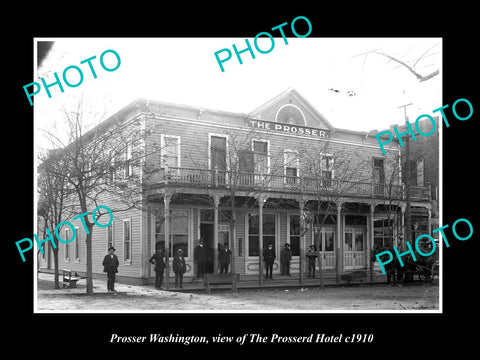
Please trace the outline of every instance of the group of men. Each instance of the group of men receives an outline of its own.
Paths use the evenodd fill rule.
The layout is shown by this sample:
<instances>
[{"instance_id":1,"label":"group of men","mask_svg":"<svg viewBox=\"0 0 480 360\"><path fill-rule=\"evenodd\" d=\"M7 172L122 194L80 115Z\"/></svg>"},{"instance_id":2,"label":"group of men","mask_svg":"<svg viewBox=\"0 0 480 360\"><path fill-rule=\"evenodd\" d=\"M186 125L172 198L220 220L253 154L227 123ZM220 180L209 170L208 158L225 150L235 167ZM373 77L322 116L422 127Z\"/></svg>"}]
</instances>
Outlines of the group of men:
<instances>
[{"instance_id":1,"label":"group of men","mask_svg":"<svg viewBox=\"0 0 480 360\"><path fill-rule=\"evenodd\" d=\"M118 271L119 262L117 257L114 253L116 249L112 246L108 250L109 253L105 256L102 264L107 275L107 288L109 292L114 291L115 276ZM155 288L161 289L163 285L164 273L166 267L164 250L160 246L148 261L154 266L155 276ZM208 250L202 238L194 250L194 259L197 263L197 278L202 280L206 272L208 256ZM182 248L178 248L173 259L172 269L175 275L175 287L183 288L183 275L187 270L186 263ZM272 244L269 242L263 252L263 259L266 271L265 278L272 279L273 265L276 258L275 251ZM228 274L232 256L232 252L226 242L218 253L218 257L220 268L219 270L220 274ZM292 252L288 243L286 243L280 253L280 259L281 275L291 276L290 271L290 265L292 257ZM308 260L308 265L309 277L315 277L315 258L319 255L312 244L309 251L305 254Z\"/></svg>"},{"instance_id":2,"label":"group of men","mask_svg":"<svg viewBox=\"0 0 480 360\"><path fill-rule=\"evenodd\" d=\"M285 276L291 276L290 271L290 267L292 256L292 251L289 244L286 243L280 253L280 269L281 275ZM266 248L263 252L263 258L265 265L266 270L265 279L272 279L273 266L276 256L275 251L272 244L268 243ZM310 245L310 249L306 254L308 261L308 277L315 277L315 260L318 255L317 251L315 249L314 245Z\"/></svg>"}]
</instances>

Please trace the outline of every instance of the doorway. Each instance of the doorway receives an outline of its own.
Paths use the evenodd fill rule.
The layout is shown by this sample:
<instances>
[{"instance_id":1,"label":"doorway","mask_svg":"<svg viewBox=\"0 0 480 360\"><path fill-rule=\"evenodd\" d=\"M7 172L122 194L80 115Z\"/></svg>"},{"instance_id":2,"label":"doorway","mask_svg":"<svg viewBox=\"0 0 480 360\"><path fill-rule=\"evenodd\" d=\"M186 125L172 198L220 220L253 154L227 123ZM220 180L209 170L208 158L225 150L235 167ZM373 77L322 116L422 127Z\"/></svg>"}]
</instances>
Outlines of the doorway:
<instances>
[{"instance_id":1,"label":"doorway","mask_svg":"<svg viewBox=\"0 0 480 360\"><path fill-rule=\"evenodd\" d=\"M345 269L354 269L363 268L365 264L365 240L366 228L348 228L348 226L345 230L344 243L344 265Z\"/></svg>"},{"instance_id":2,"label":"doorway","mask_svg":"<svg viewBox=\"0 0 480 360\"><path fill-rule=\"evenodd\" d=\"M321 257L322 270L335 268L335 229L332 227L322 227L314 226L314 243L318 248L318 256Z\"/></svg>"},{"instance_id":3,"label":"doorway","mask_svg":"<svg viewBox=\"0 0 480 360\"><path fill-rule=\"evenodd\" d=\"M214 239L214 224L208 223L200 223L200 237L204 240L204 245L207 250L207 254L206 273L214 273L214 243L213 245Z\"/></svg>"}]
</instances>

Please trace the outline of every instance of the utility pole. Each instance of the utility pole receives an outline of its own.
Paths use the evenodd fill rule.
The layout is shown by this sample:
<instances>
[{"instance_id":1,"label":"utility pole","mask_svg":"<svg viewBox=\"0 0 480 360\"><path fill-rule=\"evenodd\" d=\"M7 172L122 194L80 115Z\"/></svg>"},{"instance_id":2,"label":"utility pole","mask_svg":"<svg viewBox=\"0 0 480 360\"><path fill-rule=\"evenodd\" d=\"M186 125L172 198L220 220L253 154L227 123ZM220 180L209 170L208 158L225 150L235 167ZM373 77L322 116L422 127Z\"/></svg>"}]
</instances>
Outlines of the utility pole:
<instances>
[{"instance_id":1,"label":"utility pole","mask_svg":"<svg viewBox=\"0 0 480 360\"><path fill-rule=\"evenodd\" d=\"M405 177L406 181L405 186L405 198L406 204L405 215L405 219L404 226L405 224L404 235L404 243L411 240L411 211L410 188L410 149L409 142L410 136L407 134L405 152L406 150L405 160L406 164L405 173ZM412 105L412 103L407 104L399 107L404 109L405 124L408 122L408 117L406 111L406 107Z\"/></svg>"}]
</instances>

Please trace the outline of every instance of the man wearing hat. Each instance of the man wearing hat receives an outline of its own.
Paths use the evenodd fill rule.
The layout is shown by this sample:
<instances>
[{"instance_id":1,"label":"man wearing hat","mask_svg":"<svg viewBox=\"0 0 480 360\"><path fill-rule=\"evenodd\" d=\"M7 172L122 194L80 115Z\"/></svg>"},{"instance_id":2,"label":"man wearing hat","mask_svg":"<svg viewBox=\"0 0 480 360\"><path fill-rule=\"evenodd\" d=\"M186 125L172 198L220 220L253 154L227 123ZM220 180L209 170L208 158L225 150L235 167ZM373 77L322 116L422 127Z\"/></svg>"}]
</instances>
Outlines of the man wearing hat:
<instances>
[{"instance_id":1,"label":"man wearing hat","mask_svg":"<svg viewBox=\"0 0 480 360\"><path fill-rule=\"evenodd\" d=\"M114 254L115 250L116 249L112 246L108 248L108 253L104 258L102 264L104 268L103 272L107 272L107 291L110 292L110 291L114 292L115 276L115 274L119 271L117 270L119 265L118 257Z\"/></svg>"},{"instance_id":2,"label":"man wearing hat","mask_svg":"<svg viewBox=\"0 0 480 360\"><path fill-rule=\"evenodd\" d=\"M272 280L272 274L274 261L276 257L275 250L273 249L273 245L270 243L268 243L267 247L263 252L263 257L265 264L266 270L266 274L265 278L268 279Z\"/></svg>"},{"instance_id":3,"label":"man wearing hat","mask_svg":"<svg viewBox=\"0 0 480 360\"><path fill-rule=\"evenodd\" d=\"M158 246L156 253L150 258L149 262L153 264L155 267L155 288L160 289L163 283L164 271L164 270L166 266L164 259L163 249L159 247Z\"/></svg>"},{"instance_id":4,"label":"man wearing hat","mask_svg":"<svg viewBox=\"0 0 480 360\"><path fill-rule=\"evenodd\" d=\"M318 255L317 251L315 250L315 246L312 244L306 254L306 256L308 260L308 277L312 277L315 278L315 262Z\"/></svg>"},{"instance_id":5,"label":"man wearing hat","mask_svg":"<svg viewBox=\"0 0 480 360\"><path fill-rule=\"evenodd\" d=\"M281 275L286 275L291 276L290 273L290 265L292 257L292 254L290 248L290 244L286 243L280 253L280 255Z\"/></svg>"},{"instance_id":6,"label":"man wearing hat","mask_svg":"<svg viewBox=\"0 0 480 360\"><path fill-rule=\"evenodd\" d=\"M205 245L204 246L204 242L203 238L199 238L198 244L195 248L194 253L194 258L197 262L197 275L199 279L204 277L206 271L207 253L207 249Z\"/></svg>"},{"instance_id":7,"label":"man wearing hat","mask_svg":"<svg viewBox=\"0 0 480 360\"><path fill-rule=\"evenodd\" d=\"M182 248L178 248L176 254L174 255L173 262L173 270L175 274L175 287L179 286L181 289L183 286L183 275L186 271L186 264L185 259L183 255L183 250Z\"/></svg>"},{"instance_id":8,"label":"man wearing hat","mask_svg":"<svg viewBox=\"0 0 480 360\"><path fill-rule=\"evenodd\" d=\"M227 274L229 265L231 262L232 253L229 247L228 243L224 243L224 244L223 248L219 251L218 257L220 265L220 274L224 274L223 273Z\"/></svg>"}]
</instances>

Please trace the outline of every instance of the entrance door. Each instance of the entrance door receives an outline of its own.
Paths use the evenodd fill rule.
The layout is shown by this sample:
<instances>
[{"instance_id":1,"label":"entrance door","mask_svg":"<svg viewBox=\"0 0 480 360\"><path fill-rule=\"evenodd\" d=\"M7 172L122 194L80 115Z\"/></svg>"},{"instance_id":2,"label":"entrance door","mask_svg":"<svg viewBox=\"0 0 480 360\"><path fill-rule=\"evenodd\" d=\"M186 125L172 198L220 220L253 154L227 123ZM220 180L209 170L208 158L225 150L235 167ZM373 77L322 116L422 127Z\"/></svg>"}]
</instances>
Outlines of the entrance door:
<instances>
[{"instance_id":1,"label":"entrance door","mask_svg":"<svg viewBox=\"0 0 480 360\"><path fill-rule=\"evenodd\" d=\"M207 254L206 273L214 273L214 245L213 243L214 239L213 235L214 225L207 223L201 223L200 226L200 236L204 241L204 245L207 249Z\"/></svg>"},{"instance_id":2,"label":"entrance door","mask_svg":"<svg viewBox=\"0 0 480 360\"><path fill-rule=\"evenodd\" d=\"M334 251L335 247L335 232L333 227L314 227L314 244L318 245L318 251L320 258L321 256L322 269L335 269L335 255Z\"/></svg>"},{"instance_id":3,"label":"entrance door","mask_svg":"<svg viewBox=\"0 0 480 360\"><path fill-rule=\"evenodd\" d=\"M344 268L349 269L363 268L365 264L365 254L364 249L365 233L365 229L361 228L346 228L345 232L344 243Z\"/></svg>"}]
</instances>

